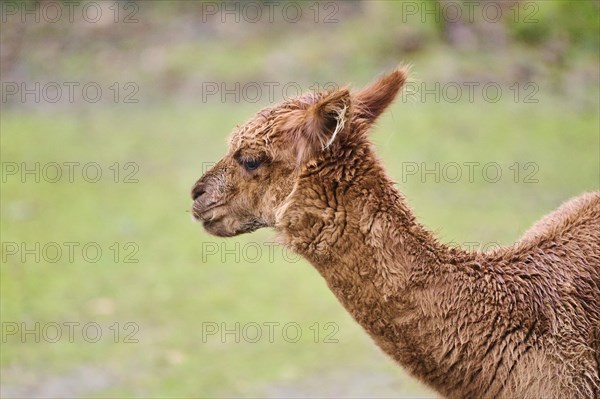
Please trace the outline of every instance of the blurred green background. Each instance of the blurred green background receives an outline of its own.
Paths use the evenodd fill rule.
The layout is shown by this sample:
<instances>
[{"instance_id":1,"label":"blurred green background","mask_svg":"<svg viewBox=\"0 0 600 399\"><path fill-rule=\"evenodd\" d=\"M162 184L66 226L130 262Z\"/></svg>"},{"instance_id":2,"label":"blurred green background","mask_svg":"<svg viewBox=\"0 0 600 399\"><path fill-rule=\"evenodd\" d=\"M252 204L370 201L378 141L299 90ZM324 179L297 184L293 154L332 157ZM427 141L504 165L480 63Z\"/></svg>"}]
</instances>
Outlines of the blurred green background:
<instances>
[{"instance_id":1,"label":"blurred green background","mask_svg":"<svg viewBox=\"0 0 600 399\"><path fill-rule=\"evenodd\" d=\"M273 244L274 232L266 230L225 240L209 236L191 219L189 191L197 178L225 153L227 134L261 108L288 95L336 84L358 87L402 63L413 66L409 89L380 120L372 135L380 156L424 224L449 243L470 247L511 244L536 220L572 196L600 187L599 82L599 1L428 1L280 2L81 2L71 6L61 2L2 2L0 33L2 96L0 124L2 169L1 204L1 397L436 397L385 357L344 311L311 265Z\"/></svg>"}]
</instances>

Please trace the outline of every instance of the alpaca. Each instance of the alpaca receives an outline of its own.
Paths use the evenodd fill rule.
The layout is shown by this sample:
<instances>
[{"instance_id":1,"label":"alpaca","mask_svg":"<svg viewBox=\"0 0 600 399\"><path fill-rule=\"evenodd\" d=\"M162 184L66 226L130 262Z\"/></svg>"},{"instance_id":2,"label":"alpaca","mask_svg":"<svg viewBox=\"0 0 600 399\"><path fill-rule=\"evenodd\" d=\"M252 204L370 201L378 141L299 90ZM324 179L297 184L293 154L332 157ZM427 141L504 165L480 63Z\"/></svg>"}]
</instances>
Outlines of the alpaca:
<instances>
[{"instance_id":1,"label":"alpaca","mask_svg":"<svg viewBox=\"0 0 600 399\"><path fill-rule=\"evenodd\" d=\"M304 257L317 269L340 302L385 353L422 381L447 398L589 398L600 398L600 192L588 193L571 200L533 226L517 244L482 254L444 245L416 220L405 199L387 176L368 139L370 127L395 98L406 80L406 70L398 69L353 94L347 88L304 95L263 110L232 134L227 155L194 184L192 213L210 234L227 237L250 232L262 227L273 227L282 241Z\"/></svg>"}]
</instances>

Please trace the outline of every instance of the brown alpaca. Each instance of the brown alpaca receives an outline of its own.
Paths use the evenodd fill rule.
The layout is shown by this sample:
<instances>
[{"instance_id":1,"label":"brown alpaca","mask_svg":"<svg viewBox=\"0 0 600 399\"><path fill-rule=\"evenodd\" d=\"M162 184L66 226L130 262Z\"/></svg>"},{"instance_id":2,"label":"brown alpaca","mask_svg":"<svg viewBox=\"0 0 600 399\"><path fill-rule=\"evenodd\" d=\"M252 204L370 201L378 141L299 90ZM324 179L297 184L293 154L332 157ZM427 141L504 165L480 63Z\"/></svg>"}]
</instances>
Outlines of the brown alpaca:
<instances>
[{"instance_id":1,"label":"brown alpaca","mask_svg":"<svg viewBox=\"0 0 600 399\"><path fill-rule=\"evenodd\" d=\"M212 235L231 236L273 226L284 242L311 262L327 282L334 294L381 348L408 371L448 398L579 398L600 398L600 192L585 194L570 201L538 222L516 245L487 253L473 253L443 245L417 221L405 200L387 176L368 139L369 128L395 98L406 79L405 70L397 70L354 94L345 89L300 97L261 111L250 121L233 132L227 155L192 187L193 214Z\"/></svg>"}]
</instances>

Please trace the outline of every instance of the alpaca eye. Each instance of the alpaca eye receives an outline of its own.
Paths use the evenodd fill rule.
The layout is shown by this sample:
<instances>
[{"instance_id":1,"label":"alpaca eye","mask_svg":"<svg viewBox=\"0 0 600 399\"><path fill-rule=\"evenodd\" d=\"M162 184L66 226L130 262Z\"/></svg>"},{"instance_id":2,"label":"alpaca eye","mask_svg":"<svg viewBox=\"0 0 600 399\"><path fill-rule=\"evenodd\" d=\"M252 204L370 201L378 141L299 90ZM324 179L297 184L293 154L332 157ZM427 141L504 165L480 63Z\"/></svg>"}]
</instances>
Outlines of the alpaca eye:
<instances>
[{"instance_id":1,"label":"alpaca eye","mask_svg":"<svg viewBox=\"0 0 600 399\"><path fill-rule=\"evenodd\" d=\"M261 165L262 161L258 159L254 159L250 160L246 160L242 162L242 164L247 171L252 171L256 169Z\"/></svg>"}]
</instances>

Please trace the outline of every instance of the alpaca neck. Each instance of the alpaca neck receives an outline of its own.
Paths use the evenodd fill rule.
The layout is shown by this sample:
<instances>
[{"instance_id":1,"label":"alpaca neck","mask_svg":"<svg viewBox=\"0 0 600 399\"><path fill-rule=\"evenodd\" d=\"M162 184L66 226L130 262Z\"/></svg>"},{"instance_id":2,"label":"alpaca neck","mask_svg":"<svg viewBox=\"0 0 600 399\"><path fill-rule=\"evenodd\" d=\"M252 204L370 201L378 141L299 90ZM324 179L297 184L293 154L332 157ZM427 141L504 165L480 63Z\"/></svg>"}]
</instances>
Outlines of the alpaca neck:
<instances>
[{"instance_id":1,"label":"alpaca neck","mask_svg":"<svg viewBox=\"0 0 600 399\"><path fill-rule=\"evenodd\" d=\"M441 243L417 221L403 197L396 189L377 162L373 161L367 172L356 173L345 182L335 173L303 176L291 195L276 224L277 230L282 234L284 242L309 260L329 282L329 278L353 281L358 274L365 281L372 281L384 297L409 289L410 285L425 283L420 276L424 274L430 274L447 266L472 260L472 255L458 248L451 248ZM365 288L374 289L373 284L368 284Z\"/></svg>"},{"instance_id":2,"label":"alpaca neck","mask_svg":"<svg viewBox=\"0 0 600 399\"><path fill-rule=\"evenodd\" d=\"M443 376L452 366L449 359L444 360L444 350L436 348L442 340L452 342L457 339L453 326L438 325L445 310L441 308L441 298L452 293L444 291L448 277L462 264L471 263L475 255L442 245L422 226L416 221L409 207L380 167L375 162L374 167L366 168L361 177L355 177L342 184L338 174L309 176L301 180L277 226L287 244L310 261L322 275L338 299L352 315L367 331L381 348L414 374L442 391Z\"/></svg>"}]
</instances>

